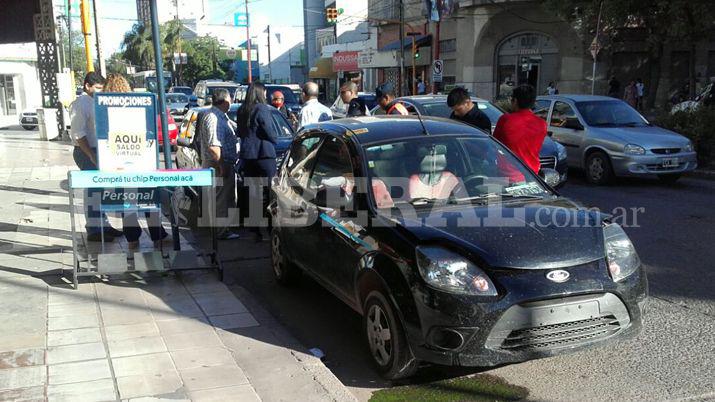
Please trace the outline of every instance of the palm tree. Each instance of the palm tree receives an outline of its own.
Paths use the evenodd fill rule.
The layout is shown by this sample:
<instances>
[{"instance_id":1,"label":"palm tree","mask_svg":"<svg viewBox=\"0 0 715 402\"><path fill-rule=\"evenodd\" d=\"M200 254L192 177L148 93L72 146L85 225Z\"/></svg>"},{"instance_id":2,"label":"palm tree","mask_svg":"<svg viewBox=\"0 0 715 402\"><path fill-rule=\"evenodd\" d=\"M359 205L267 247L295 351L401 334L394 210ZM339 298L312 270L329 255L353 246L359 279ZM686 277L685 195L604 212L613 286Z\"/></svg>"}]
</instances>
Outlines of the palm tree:
<instances>
[{"instance_id":1,"label":"palm tree","mask_svg":"<svg viewBox=\"0 0 715 402\"><path fill-rule=\"evenodd\" d=\"M138 23L133 26L131 31L127 32L122 43L125 58L134 64L139 66L143 69L150 69L155 67L154 52L152 41L152 33L150 28L141 23Z\"/></svg>"}]
</instances>

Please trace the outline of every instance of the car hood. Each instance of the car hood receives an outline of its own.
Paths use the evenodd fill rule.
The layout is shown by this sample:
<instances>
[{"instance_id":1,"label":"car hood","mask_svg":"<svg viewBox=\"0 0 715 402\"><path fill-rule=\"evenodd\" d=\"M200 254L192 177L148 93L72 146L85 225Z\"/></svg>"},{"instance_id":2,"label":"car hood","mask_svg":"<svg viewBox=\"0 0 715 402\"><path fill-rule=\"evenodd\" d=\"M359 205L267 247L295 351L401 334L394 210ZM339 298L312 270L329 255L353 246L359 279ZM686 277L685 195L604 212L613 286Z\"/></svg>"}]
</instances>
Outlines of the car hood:
<instances>
[{"instance_id":1,"label":"car hood","mask_svg":"<svg viewBox=\"0 0 715 402\"><path fill-rule=\"evenodd\" d=\"M456 247L491 267L523 269L554 269L582 264L603 258L605 254L602 230L603 214L578 208L570 200L558 199L550 202L498 205L483 207L464 205L444 209L427 217L397 219L400 229L408 232L420 244L439 244ZM572 225L565 225L565 222L576 222ZM469 222L481 222L481 224L469 224ZM490 219L496 223L491 224Z\"/></svg>"},{"instance_id":2,"label":"car hood","mask_svg":"<svg viewBox=\"0 0 715 402\"><path fill-rule=\"evenodd\" d=\"M644 126L642 127L597 127L593 128L596 132L617 138L624 143L636 144L648 149L653 148L681 148L687 145L689 140L685 137L672 131L655 126Z\"/></svg>"},{"instance_id":3,"label":"car hood","mask_svg":"<svg viewBox=\"0 0 715 402\"><path fill-rule=\"evenodd\" d=\"M539 154L540 157L545 157L552 156L558 158L558 149L556 144L550 136L546 136L543 142L542 147Z\"/></svg>"}]
</instances>

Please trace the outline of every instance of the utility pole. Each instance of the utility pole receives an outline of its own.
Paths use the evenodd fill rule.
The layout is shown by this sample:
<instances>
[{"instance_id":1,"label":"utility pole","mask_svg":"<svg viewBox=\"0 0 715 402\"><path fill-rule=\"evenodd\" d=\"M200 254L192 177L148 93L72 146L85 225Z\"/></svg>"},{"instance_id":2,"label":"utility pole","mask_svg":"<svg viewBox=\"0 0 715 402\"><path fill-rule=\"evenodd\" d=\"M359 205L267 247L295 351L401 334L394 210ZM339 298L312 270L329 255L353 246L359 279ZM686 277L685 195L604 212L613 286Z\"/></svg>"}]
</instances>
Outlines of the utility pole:
<instances>
[{"instance_id":1,"label":"utility pole","mask_svg":"<svg viewBox=\"0 0 715 402\"><path fill-rule=\"evenodd\" d=\"M252 53L250 37L250 31L249 27L250 25L250 21L248 11L248 0L245 0L246 25L247 45L248 63L247 64L248 73L247 76L249 85L252 83Z\"/></svg>"},{"instance_id":2,"label":"utility pole","mask_svg":"<svg viewBox=\"0 0 715 402\"><path fill-rule=\"evenodd\" d=\"M269 76L269 80L271 83L273 78L272 76L271 47L271 42L270 25L268 25L267 29L268 43L267 41L268 47L268 62Z\"/></svg>"},{"instance_id":3,"label":"utility pole","mask_svg":"<svg viewBox=\"0 0 715 402\"><path fill-rule=\"evenodd\" d=\"M73 64L72 49L73 45L72 32L72 27L71 20L72 22L71 9L71 0L67 0L66 14L67 16L68 38L68 58L70 71L73 71Z\"/></svg>"},{"instance_id":4,"label":"utility pole","mask_svg":"<svg viewBox=\"0 0 715 402\"><path fill-rule=\"evenodd\" d=\"M86 66L86 72L89 73L94 71L93 59L92 55L91 34L91 29L90 14L89 9L88 0L81 0L80 5L80 10L82 30L84 37L85 46Z\"/></svg>"},{"instance_id":5,"label":"utility pole","mask_svg":"<svg viewBox=\"0 0 715 402\"><path fill-rule=\"evenodd\" d=\"M592 82L591 95L595 94L596 75L597 63L597 59L598 49L591 55L593 55L592 78ZM599 7L599 11L597 23L596 34L594 41L594 43L597 47L600 46L599 41L599 37L601 20L601 16L604 0L601 0Z\"/></svg>"},{"instance_id":6,"label":"utility pole","mask_svg":"<svg viewBox=\"0 0 715 402\"><path fill-rule=\"evenodd\" d=\"M416 41L415 37L421 33L415 32L408 32L407 35L411 37L412 41L412 47L411 45L412 53L412 86L411 84L412 90L412 95L417 95L416 70Z\"/></svg>"},{"instance_id":7,"label":"utility pole","mask_svg":"<svg viewBox=\"0 0 715 402\"><path fill-rule=\"evenodd\" d=\"M398 92L400 96L404 96L402 86L403 88L404 72L404 0L399 0L399 48L400 64L399 69L399 73Z\"/></svg>"},{"instance_id":8,"label":"utility pole","mask_svg":"<svg viewBox=\"0 0 715 402\"><path fill-rule=\"evenodd\" d=\"M440 59L440 35L441 21L436 21L436 31L435 36L433 41L434 53L433 64L435 59L436 60ZM438 87L436 82L432 78L432 93L437 95L438 91Z\"/></svg>"},{"instance_id":9,"label":"utility pole","mask_svg":"<svg viewBox=\"0 0 715 402\"><path fill-rule=\"evenodd\" d=\"M94 12L94 20L96 36L96 40L97 54L100 71L101 75L106 77L106 64L104 59L102 55L101 45L100 28L99 22L100 18L98 5L98 0L94 0L92 1Z\"/></svg>"}]
</instances>

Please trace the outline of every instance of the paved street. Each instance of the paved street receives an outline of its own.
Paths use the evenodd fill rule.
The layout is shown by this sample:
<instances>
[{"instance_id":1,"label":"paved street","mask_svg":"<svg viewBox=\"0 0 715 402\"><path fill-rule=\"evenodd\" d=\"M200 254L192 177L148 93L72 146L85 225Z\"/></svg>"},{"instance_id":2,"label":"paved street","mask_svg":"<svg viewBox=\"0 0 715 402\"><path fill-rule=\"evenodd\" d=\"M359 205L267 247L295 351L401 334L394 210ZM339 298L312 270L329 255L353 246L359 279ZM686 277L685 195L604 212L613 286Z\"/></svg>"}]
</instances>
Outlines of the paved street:
<instances>
[{"instance_id":1,"label":"paved street","mask_svg":"<svg viewBox=\"0 0 715 402\"><path fill-rule=\"evenodd\" d=\"M611 211L618 207L646 209L636 217L640 227L627 229L649 273L651 296L644 330L638 338L590 351L499 368L487 372L501 377L514 384L527 387L534 400L669 400L687 398L715 399L715 272L713 268L715 231L715 182L686 178L673 187L664 186L656 180L627 180L608 187L592 187L576 173L561 192L587 205ZM373 390L390 385L380 379L372 369L360 335L360 317L313 281L304 278L298 287L286 289L276 284L270 271L267 245L261 255L252 255L234 270L229 280L241 283L307 347L318 347L326 353L326 364L360 400L368 400ZM465 374L459 370L431 367L421 370L414 382L423 382Z\"/></svg>"}]
</instances>

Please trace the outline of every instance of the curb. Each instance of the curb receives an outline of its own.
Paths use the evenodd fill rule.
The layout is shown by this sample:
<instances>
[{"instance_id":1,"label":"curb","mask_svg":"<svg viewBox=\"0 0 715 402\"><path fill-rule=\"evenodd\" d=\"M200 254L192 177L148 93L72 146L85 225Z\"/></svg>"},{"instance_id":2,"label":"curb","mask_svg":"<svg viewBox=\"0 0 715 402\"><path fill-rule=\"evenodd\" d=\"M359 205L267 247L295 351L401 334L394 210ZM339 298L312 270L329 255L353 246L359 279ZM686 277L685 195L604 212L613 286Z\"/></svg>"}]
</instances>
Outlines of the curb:
<instances>
[{"instance_id":1,"label":"curb","mask_svg":"<svg viewBox=\"0 0 715 402\"><path fill-rule=\"evenodd\" d=\"M227 287L238 296L238 297L252 313L258 322L287 344L291 346L291 353L296 360L303 368L306 372L310 373L314 381L322 387L328 399L332 401L344 401L357 402L357 399L347 388L325 365L320 359L312 355L305 346L296 339L266 310L259 303L250 292L240 285L235 284L226 283Z\"/></svg>"}]
</instances>

